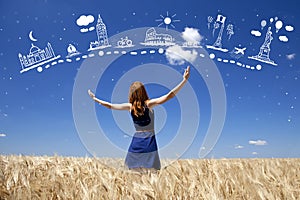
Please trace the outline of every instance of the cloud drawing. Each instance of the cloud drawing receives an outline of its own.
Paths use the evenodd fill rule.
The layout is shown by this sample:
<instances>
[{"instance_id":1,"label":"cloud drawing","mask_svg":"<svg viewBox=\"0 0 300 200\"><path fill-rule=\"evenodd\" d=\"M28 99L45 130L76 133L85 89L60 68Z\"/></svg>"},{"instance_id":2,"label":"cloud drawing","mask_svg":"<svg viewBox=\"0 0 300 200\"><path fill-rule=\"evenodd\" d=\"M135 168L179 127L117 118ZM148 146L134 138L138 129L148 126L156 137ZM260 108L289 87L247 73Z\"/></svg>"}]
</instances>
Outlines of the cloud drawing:
<instances>
[{"instance_id":1,"label":"cloud drawing","mask_svg":"<svg viewBox=\"0 0 300 200\"><path fill-rule=\"evenodd\" d=\"M261 32L257 30L251 30L251 34L257 37L260 37L261 36Z\"/></svg>"},{"instance_id":2,"label":"cloud drawing","mask_svg":"<svg viewBox=\"0 0 300 200\"><path fill-rule=\"evenodd\" d=\"M290 32L294 30L294 27L290 25L286 25L288 26L285 26L286 31L289 31Z\"/></svg>"},{"instance_id":3,"label":"cloud drawing","mask_svg":"<svg viewBox=\"0 0 300 200\"><path fill-rule=\"evenodd\" d=\"M279 35L279 40L283 42L288 42L288 37L284 35L280 36Z\"/></svg>"},{"instance_id":4,"label":"cloud drawing","mask_svg":"<svg viewBox=\"0 0 300 200\"><path fill-rule=\"evenodd\" d=\"M84 16L86 15L82 15L76 20L76 24L79 26L85 26L89 25L89 24L94 22L94 17L92 15Z\"/></svg>"}]
</instances>

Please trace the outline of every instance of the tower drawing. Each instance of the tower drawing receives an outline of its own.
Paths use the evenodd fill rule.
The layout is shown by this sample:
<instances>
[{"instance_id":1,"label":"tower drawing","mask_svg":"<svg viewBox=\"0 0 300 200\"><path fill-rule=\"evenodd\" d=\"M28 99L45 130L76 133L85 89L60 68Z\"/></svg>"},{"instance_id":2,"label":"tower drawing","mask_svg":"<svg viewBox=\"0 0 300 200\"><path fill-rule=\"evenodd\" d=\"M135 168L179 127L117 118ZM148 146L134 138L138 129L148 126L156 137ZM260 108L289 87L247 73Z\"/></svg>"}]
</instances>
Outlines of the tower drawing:
<instances>
[{"instance_id":1,"label":"tower drawing","mask_svg":"<svg viewBox=\"0 0 300 200\"><path fill-rule=\"evenodd\" d=\"M276 66L277 65L274 61L269 58L270 50L271 52L270 45L273 39L272 34L271 27L269 27L266 34L264 42L261 46L258 55L254 56L250 56L247 58L257 60L266 63L271 64Z\"/></svg>"},{"instance_id":2,"label":"tower drawing","mask_svg":"<svg viewBox=\"0 0 300 200\"><path fill-rule=\"evenodd\" d=\"M213 46L218 48L222 48L222 36L224 29L226 17L222 16L223 15L218 15L217 20L218 23L219 21L222 25L221 24L221 28L220 30L217 38L214 44L213 45Z\"/></svg>"},{"instance_id":3,"label":"tower drawing","mask_svg":"<svg viewBox=\"0 0 300 200\"><path fill-rule=\"evenodd\" d=\"M99 13L97 24L96 26L96 30L98 39L99 45L104 46L108 46L109 44L107 34L106 26L103 22L103 21Z\"/></svg>"},{"instance_id":4,"label":"tower drawing","mask_svg":"<svg viewBox=\"0 0 300 200\"><path fill-rule=\"evenodd\" d=\"M216 40L213 45L206 45L207 48L210 49L216 50L224 52L228 52L228 49L222 48L222 37L225 25L226 17L222 15L218 14L217 17L216 22L218 26L217 26L218 28L220 23L221 25L221 27ZM214 31L216 29L215 27Z\"/></svg>"},{"instance_id":5,"label":"tower drawing","mask_svg":"<svg viewBox=\"0 0 300 200\"><path fill-rule=\"evenodd\" d=\"M112 46L109 43L108 38L106 25L104 23L99 13L97 22L96 27L97 40L93 42L90 42L90 48L87 50L89 51L104 48Z\"/></svg>"}]
</instances>

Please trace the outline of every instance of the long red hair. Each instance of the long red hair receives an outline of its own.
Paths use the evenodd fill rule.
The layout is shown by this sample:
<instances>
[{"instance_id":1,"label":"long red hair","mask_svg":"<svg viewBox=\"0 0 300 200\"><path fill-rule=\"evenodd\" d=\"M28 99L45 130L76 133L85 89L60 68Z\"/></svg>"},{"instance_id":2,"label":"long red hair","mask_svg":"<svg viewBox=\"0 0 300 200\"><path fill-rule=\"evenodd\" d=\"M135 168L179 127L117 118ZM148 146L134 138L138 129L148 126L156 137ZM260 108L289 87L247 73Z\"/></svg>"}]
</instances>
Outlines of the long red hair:
<instances>
[{"instance_id":1,"label":"long red hair","mask_svg":"<svg viewBox=\"0 0 300 200\"><path fill-rule=\"evenodd\" d=\"M144 111L145 101L150 99L149 98L148 95L144 86L141 82L136 81L131 84L129 91L128 100L129 98L129 103L133 104L132 105L131 111L132 111L134 115L138 117L139 116L143 115Z\"/></svg>"}]
</instances>

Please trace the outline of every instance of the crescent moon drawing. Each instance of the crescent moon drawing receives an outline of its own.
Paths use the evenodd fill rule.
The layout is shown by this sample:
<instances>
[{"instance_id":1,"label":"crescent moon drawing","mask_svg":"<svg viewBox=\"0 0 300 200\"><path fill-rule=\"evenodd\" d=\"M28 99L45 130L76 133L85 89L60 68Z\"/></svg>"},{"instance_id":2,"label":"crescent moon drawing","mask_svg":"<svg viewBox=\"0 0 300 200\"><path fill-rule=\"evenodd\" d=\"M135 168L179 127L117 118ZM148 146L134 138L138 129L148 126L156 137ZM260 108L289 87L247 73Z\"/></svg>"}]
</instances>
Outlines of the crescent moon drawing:
<instances>
[{"instance_id":1,"label":"crescent moon drawing","mask_svg":"<svg viewBox=\"0 0 300 200\"><path fill-rule=\"evenodd\" d=\"M29 32L29 37L31 41L36 42L37 40L37 39L33 37L32 33L34 32L32 31Z\"/></svg>"}]
</instances>

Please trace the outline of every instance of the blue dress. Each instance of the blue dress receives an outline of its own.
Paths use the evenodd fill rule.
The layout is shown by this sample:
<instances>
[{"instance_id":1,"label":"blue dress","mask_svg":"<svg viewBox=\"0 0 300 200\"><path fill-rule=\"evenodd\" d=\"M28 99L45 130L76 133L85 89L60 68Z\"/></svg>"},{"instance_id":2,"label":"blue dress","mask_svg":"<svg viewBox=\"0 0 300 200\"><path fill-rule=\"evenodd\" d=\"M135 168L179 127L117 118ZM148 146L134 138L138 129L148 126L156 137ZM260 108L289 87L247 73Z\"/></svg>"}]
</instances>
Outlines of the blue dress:
<instances>
[{"instance_id":1,"label":"blue dress","mask_svg":"<svg viewBox=\"0 0 300 200\"><path fill-rule=\"evenodd\" d=\"M147 107L145 107L144 114L141 116L135 116L131 111L131 114L136 131L133 137L130 145L128 151L125 162L129 169L136 168L149 168L160 169L161 166L158 151L155 135L154 128L154 112Z\"/></svg>"}]
</instances>

